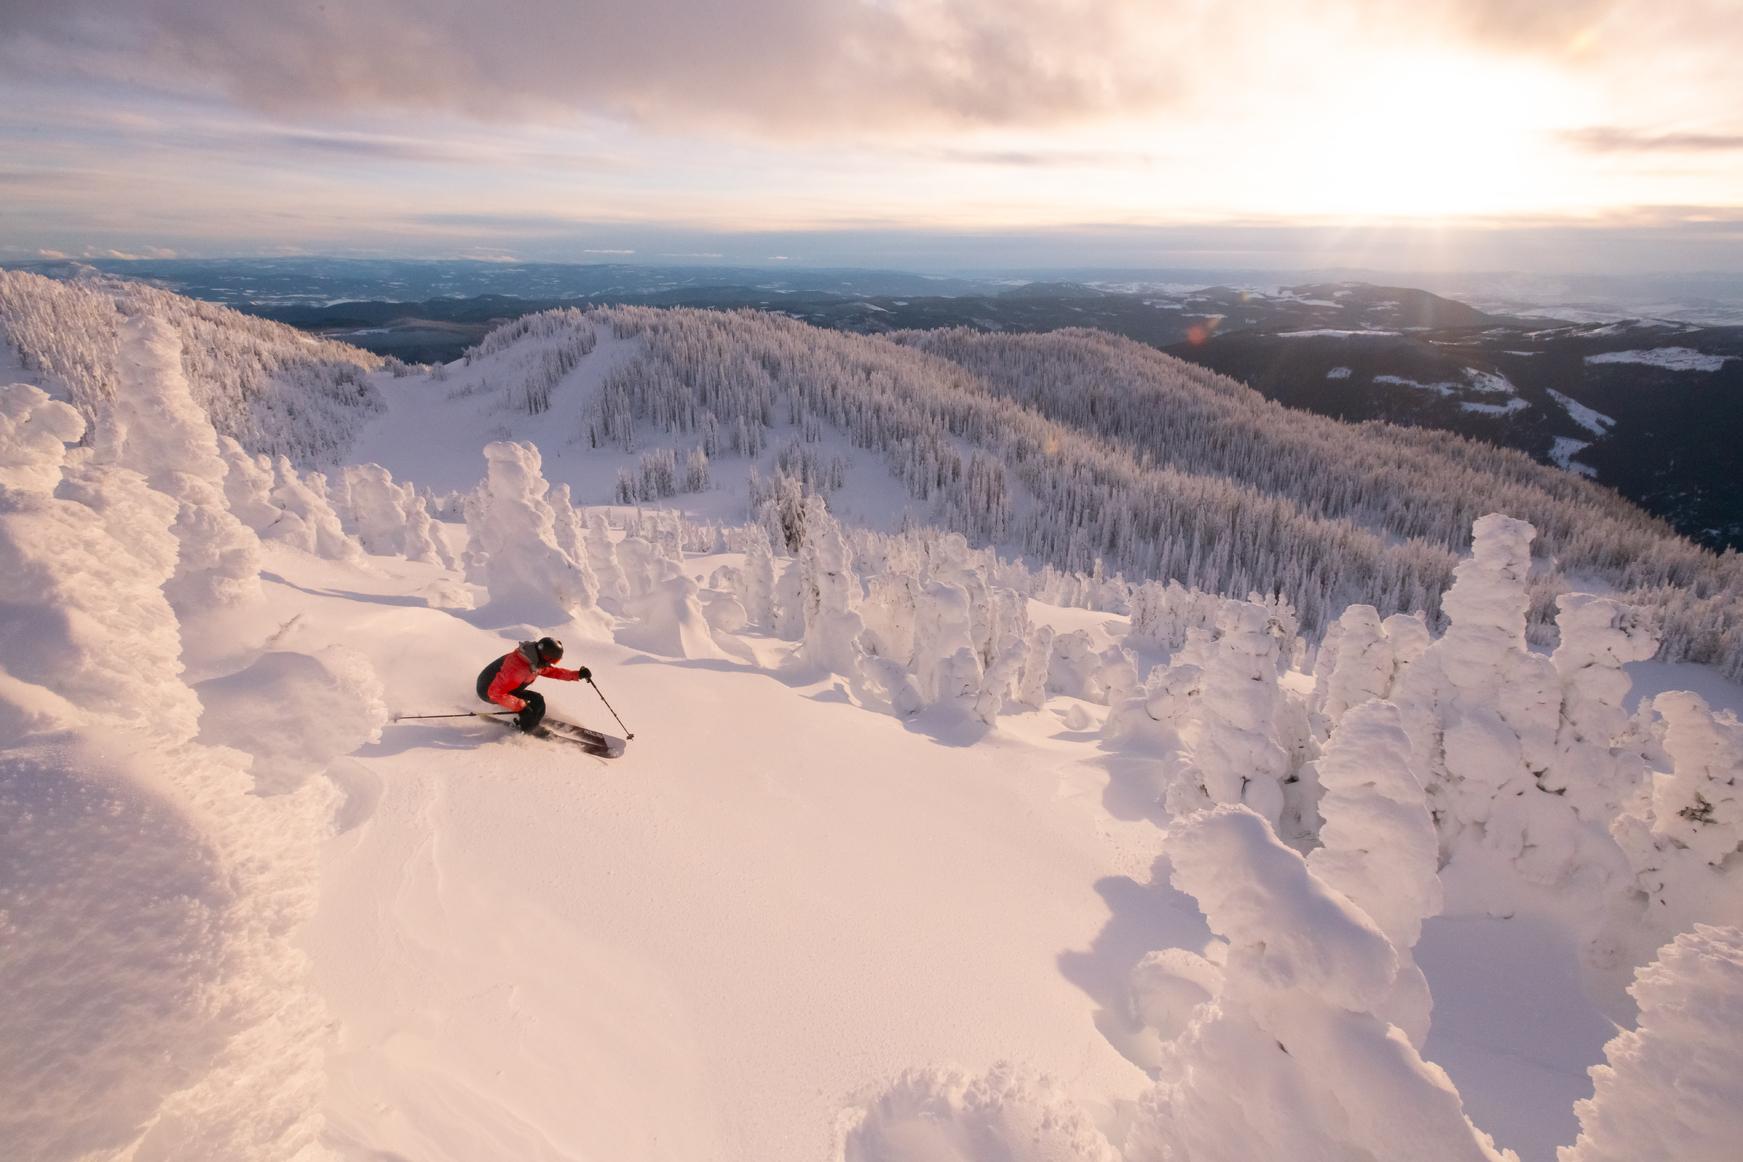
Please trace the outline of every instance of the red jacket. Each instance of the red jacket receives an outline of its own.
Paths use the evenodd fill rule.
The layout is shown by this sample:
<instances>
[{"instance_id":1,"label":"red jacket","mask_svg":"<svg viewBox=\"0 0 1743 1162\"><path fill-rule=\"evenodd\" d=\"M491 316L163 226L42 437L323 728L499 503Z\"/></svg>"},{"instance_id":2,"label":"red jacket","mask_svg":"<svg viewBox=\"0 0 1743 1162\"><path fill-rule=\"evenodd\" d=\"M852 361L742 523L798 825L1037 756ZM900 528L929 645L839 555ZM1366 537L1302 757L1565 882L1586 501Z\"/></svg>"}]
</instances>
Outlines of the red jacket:
<instances>
[{"instance_id":1,"label":"red jacket","mask_svg":"<svg viewBox=\"0 0 1743 1162\"><path fill-rule=\"evenodd\" d=\"M527 705L523 699L514 696L512 692L531 683L540 676L567 681L580 680L579 671L552 666L538 666L518 648L503 657L496 676L488 687L488 696L491 701L517 713Z\"/></svg>"}]
</instances>

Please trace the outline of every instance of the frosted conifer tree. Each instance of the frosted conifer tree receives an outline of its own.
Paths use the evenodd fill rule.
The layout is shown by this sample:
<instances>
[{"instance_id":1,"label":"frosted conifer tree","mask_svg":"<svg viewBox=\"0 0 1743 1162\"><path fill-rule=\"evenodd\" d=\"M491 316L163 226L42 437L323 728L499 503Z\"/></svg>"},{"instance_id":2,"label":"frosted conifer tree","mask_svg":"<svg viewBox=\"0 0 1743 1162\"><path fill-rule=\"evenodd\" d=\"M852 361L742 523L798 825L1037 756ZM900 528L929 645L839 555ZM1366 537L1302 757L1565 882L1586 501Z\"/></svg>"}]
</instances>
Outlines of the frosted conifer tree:
<instances>
[{"instance_id":1,"label":"frosted conifer tree","mask_svg":"<svg viewBox=\"0 0 1743 1162\"><path fill-rule=\"evenodd\" d=\"M1167 843L1175 888L1196 898L1211 930L1227 943L1221 988L1196 1010L1181 1037L1163 1048L1154 1088L1145 1096L1125 1148L1127 1162L1249 1162L1253 1159L1312 1158L1345 1161L1410 1158L1415 1162L1517 1162L1465 1117L1458 1093L1443 1071L1427 1061L1379 1015L1394 988L1399 961L1389 941L1369 917L1317 878L1299 855L1282 844L1261 817L1236 805L1199 812L1170 827ZM1254 1095L1284 1095L1289 1097L1254 1101Z\"/></svg>"},{"instance_id":2,"label":"frosted conifer tree","mask_svg":"<svg viewBox=\"0 0 1743 1162\"><path fill-rule=\"evenodd\" d=\"M824 510L820 498L812 499L815 510L806 517L807 534L796 565L803 587L804 635L796 656L828 672L856 678L860 672L861 647L859 640L865 626L857 609L860 600L859 583L852 571L851 556L837 522Z\"/></svg>"},{"instance_id":3,"label":"frosted conifer tree","mask_svg":"<svg viewBox=\"0 0 1743 1162\"><path fill-rule=\"evenodd\" d=\"M491 611L508 619L538 626L563 624L581 610L592 607L595 599L580 568L559 548L555 540L554 515L546 497L547 488L537 448L527 443L497 441L485 446L487 473L482 501L468 519L470 537L484 553L483 570Z\"/></svg>"},{"instance_id":4,"label":"frosted conifer tree","mask_svg":"<svg viewBox=\"0 0 1743 1162\"><path fill-rule=\"evenodd\" d=\"M275 483L270 498L281 514L263 533L267 538L285 543L325 559L356 562L362 559L362 547L344 531L341 521L323 495L301 477L285 456L279 456L274 466Z\"/></svg>"},{"instance_id":5,"label":"frosted conifer tree","mask_svg":"<svg viewBox=\"0 0 1743 1162\"><path fill-rule=\"evenodd\" d=\"M0 416L16 438L0 442L0 599L17 625L32 631L0 636L0 668L17 677L31 675L84 712L175 742L193 738L199 705L179 679L182 668L180 631L164 587L176 572L180 545L173 532L182 504L150 488L138 472L91 459L68 467L63 441L78 439L86 425L77 412L34 387L20 384L0 388ZM0 724L15 729L21 720L8 713Z\"/></svg>"},{"instance_id":6,"label":"frosted conifer tree","mask_svg":"<svg viewBox=\"0 0 1743 1162\"><path fill-rule=\"evenodd\" d=\"M1322 793L1319 803L1321 845L1307 856L1309 870L1367 913L1392 944L1400 959L1393 991L1380 1013L1403 1030L1419 1049L1427 1036L1432 1002L1426 980L1409 953L1420 937L1423 920L1439 913L1442 904L1437 837L1420 778L1412 769L1412 749L1395 705L1375 699L1350 709L1341 719L1314 766Z\"/></svg>"},{"instance_id":7,"label":"frosted conifer tree","mask_svg":"<svg viewBox=\"0 0 1743 1162\"><path fill-rule=\"evenodd\" d=\"M585 552L589 566L597 581L601 601L607 603L619 602L628 596L628 588L604 514L595 511L588 514L586 525Z\"/></svg>"},{"instance_id":8,"label":"frosted conifer tree","mask_svg":"<svg viewBox=\"0 0 1743 1162\"><path fill-rule=\"evenodd\" d=\"M969 594L960 586L934 580L925 587L917 612L918 620L914 639L916 655L913 670L920 695L927 705L946 707L970 714L980 691L982 674L978 653L973 643Z\"/></svg>"},{"instance_id":9,"label":"frosted conifer tree","mask_svg":"<svg viewBox=\"0 0 1743 1162\"><path fill-rule=\"evenodd\" d=\"M241 601L259 594L259 538L229 510L225 494L226 468L210 420L194 399L182 366L181 341L172 327L156 318L139 315L120 325L119 387L98 428L94 451L100 460L139 472L154 489L176 499L179 509L174 529L179 547L177 570L165 589L173 607L184 615Z\"/></svg>"},{"instance_id":10,"label":"frosted conifer tree","mask_svg":"<svg viewBox=\"0 0 1743 1162\"><path fill-rule=\"evenodd\" d=\"M1652 657L1658 644L1642 611L1612 599L1581 593L1567 593L1557 597L1560 642L1551 659L1561 684L1561 712L1553 760L1539 781L1542 788L1565 796L1583 820L1605 829L1644 777L1644 763L1638 747L1620 745L1632 722L1623 704L1632 684L1623 666Z\"/></svg>"},{"instance_id":11,"label":"frosted conifer tree","mask_svg":"<svg viewBox=\"0 0 1743 1162\"><path fill-rule=\"evenodd\" d=\"M1675 1159L1679 1162L1731 1162L1743 1137L1743 1106L1735 1098L1736 1081L1743 1071L1743 929L1698 925L1661 949L1655 962L1640 969L1630 990L1639 1007L1637 1028L1618 1034L1605 1048L1606 1063L1591 1068L1595 1093L1575 1105L1581 1129L1576 1143L1558 1150L1558 1162L1637 1162L1649 1158Z\"/></svg>"},{"instance_id":12,"label":"frosted conifer tree","mask_svg":"<svg viewBox=\"0 0 1743 1162\"><path fill-rule=\"evenodd\" d=\"M1621 923L1625 929L1616 936L1618 944L1656 943L1701 921L1743 926L1743 787L1739 787L1739 772L1743 772L1743 725L1730 713L1712 711L1700 696L1686 691L1658 694L1648 711L1659 745L1649 773L1624 803L1610 829L1633 874L1632 887L1640 904Z\"/></svg>"},{"instance_id":13,"label":"frosted conifer tree","mask_svg":"<svg viewBox=\"0 0 1743 1162\"><path fill-rule=\"evenodd\" d=\"M772 549L766 531L760 526L751 526L748 532L740 596L745 608L748 622L752 626L765 629L772 628L774 619L773 610L775 581Z\"/></svg>"},{"instance_id":14,"label":"frosted conifer tree","mask_svg":"<svg viewBox=\"0 0 1743 1162\"><path fill-rule=\"evenodd\" d=\"M1285 802L1283 783L1291 768L1291 755L1279 739L1279 718L1283 697L1279 681L1282 665L1283 628L1265 605L1249 602L1228 602L1219 613L1217 634L1213 639L1193 630L1187 645L1160 678L1165 695L1151 716L1175 724L1180 750L1166 765L1164 802L1175 815L1204 803L1246 803L1275 825L1282 819Z\"/></svg>"},{"instance_id":15,"label":"frosted conifer tree","mask_svg":"<svg viewBox=\"0 0 1743 1162\"><path fill-rule=\"evenodd\" d=\"M1455 583L1441 603L1452 624L1406 671L1393 692L1416 751L1417 769L1424 772L1445 856L1467 832L1525 873L1547 881L1566 873L1580 843L1565 803L1539 789L1535 777L1551 765L1559 716L1560 684L1551 661L1530 651L1525 637L1531 525L1499 514L1488 514L1474 525L1472 555L1457 566Z\"/></svg>"},{"instance_id":16,"label":"frosted conifer tree","mask_svg":"<svg viewBox=\"0 0 1743 1162\"><path fill-rule=\"evenodd\" d=\"M225 492L229 507L239 520L259 534L263 534L281 516L281 511L271 500L274 478L270 461L263 456L251 456L230 436L219 436L220 449L226 465Z\"/></svg>"}]
</instances>

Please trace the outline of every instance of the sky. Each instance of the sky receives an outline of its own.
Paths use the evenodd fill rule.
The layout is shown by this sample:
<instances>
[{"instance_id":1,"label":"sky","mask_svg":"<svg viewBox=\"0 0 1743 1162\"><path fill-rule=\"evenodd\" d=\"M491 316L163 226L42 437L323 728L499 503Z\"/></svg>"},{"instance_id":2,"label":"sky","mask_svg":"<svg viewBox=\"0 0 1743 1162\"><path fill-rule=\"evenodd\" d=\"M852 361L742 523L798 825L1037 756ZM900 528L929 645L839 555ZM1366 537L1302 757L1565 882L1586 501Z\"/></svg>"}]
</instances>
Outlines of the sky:
<instances>
[{"instance_id":1,"label":"sky","mask_svg":"<svg viewBox=\"0 0 1743 1162\"><path fill-rule=\"evenodd\" d=\"M345 254L577 261L760 262L929 268L1353 266L1421 270L1743 270L1743 0L569 0L0 0L0 257Z\"/></svg>"}]
</instances>

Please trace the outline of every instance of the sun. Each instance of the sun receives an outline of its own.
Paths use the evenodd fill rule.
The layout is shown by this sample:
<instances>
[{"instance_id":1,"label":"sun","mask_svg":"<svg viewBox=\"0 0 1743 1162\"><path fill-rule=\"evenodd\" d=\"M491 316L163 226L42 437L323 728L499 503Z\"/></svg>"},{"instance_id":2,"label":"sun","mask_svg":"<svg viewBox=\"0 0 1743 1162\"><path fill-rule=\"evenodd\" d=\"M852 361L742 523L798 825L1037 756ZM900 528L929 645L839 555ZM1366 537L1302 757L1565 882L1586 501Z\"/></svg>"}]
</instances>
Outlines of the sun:
<instances>
[{"instance_id":1,"label":"sun","mask_svg":"<svg viewBox=\"0 0 1743 1162\"><path fill-rule=\"evenodd\" d=\"M1323 94L1289 113L1276 175L1292 212L1357 217L1440 218L1519 213L1551 208L1563 196L1545 142L1562 106L1554 79L1542 72L1485 59L1449 56L1388 61L1341 76Z\"/></svg>"}]
</instances>

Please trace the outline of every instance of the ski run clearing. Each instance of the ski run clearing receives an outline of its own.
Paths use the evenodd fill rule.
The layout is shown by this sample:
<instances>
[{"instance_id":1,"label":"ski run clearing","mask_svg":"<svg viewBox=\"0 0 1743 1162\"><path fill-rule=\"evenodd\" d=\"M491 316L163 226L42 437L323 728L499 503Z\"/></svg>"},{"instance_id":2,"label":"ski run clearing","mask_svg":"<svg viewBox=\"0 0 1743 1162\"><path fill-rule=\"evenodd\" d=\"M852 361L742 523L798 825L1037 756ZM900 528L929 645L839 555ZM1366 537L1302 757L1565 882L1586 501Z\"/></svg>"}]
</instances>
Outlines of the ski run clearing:
<instances>
[{"instance_id":1,"label":"ski run clearing","mask_svg":"<svg viewBox=\"0 0 1743 1162\"><path fill-rule=\"evenodd\" d=\"M1616 592L1534 591L1534 527L1505 514L1481 515L1428 613L1354 602L1320 611L1317 629L1274 591L1243 596L1029 563L918 519L919 479L964 523L996 499L1037 540L1057 531L1035 495L989 491L982 427L1029 412L979 412L903 459L873 456L858 436L892 418L791 409L789 446L742 422L716 435L761 471L740 489L650 421L705 370L660 314L534 316L487 338L475 363L395 376L334 355L297 385L272 379L258 444L303 414L348 450L319 473L221 435L188 367L185 331L144 299L112 318L101 358L21 363L46 386L0 386L0 1121L6 1159L894 1162L1401 1162L1727 1162L1743 1132L1742 690L1712 668L1662 657L1659 624ZM540 682L555 717L636 738L612 761L465 718L398 719L476 709L475 674L521 640L550 632L599 684ZM972 369L993 358L970 337L926 340ZM865 377L899 394L902 347ZM74 392L53 368L103 370ZM632 371L662 341L665 369ZM776 326L724 315L711 328Z\"/></svg>"}]
</instances>

